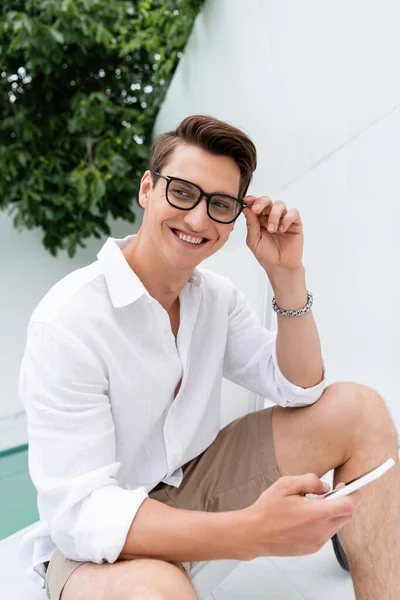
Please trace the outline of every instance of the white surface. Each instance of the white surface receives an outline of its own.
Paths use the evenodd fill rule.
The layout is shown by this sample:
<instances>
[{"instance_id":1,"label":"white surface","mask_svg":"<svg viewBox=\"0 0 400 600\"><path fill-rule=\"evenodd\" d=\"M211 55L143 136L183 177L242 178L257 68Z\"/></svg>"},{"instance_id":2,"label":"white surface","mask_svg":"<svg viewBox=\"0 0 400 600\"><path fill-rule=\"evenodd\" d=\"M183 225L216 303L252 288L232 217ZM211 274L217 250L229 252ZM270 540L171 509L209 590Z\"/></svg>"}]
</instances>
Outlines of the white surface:
<instances>
[{"instance_id":1,"label":"white surface","mask_svg":"<svg viewBox=\"0 0 400 600\"><path fill-rule=\"evenodd\" d=\"M303 166L309 167L344 144L352 137L380 118L397 105L400 99L400 78L393 75L398 71L398 58L400 54L400 39L398 33L400 6L396 0L361 0L326 2L318 0L261 0L259 4L262 12L267 41L278 80L279 89L285 108L285 116L291 125L294 141ZM270 143L275 147L276 139L269 137Z\"/></svg>"},{"instance_id":2,"label":"white surface","mask_svg":"<svg viewBox=\"0 0 400 600\"><path fill-rule=\"evenodd\" d=\"M19 543L25 532L29 530L32 526L26 528L0 542L0 597L4 600L47 600L46 591L38 586L22 572L18 558Z\"/></svg>"},{"instance_id":3,"label":"white surface","mask_svg":"<svg viewBox=\"0 0 400 600\"><path fill-rule=\"evenodd\" d=\"M242 562L212 593L213 600L322 600L338 600L355 600L354 590L350 574L342 569L336 559L331 541L329 541L318 553L296 557L259 558L249 562Z\"/></svg>"}]
</instances>

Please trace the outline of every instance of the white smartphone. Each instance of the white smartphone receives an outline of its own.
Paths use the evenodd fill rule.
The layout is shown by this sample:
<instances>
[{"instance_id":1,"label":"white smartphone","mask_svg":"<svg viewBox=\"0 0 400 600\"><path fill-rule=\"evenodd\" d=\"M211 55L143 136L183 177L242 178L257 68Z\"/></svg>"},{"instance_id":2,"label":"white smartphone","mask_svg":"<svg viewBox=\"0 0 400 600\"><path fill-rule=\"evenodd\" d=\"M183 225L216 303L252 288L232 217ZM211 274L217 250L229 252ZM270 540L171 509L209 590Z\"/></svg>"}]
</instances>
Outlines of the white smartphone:
<instances>
[{"instance_id":1,"label":"white smartphone","mask_svg":"<svg viewBox=\"0 0 400 600\"><path fill-rule=\"evenodd\" d=\"M382 464L376 468L359 477L347 482L344 486L326 493L324 496L325 499L336 499L348 495L380 477L392 467L396 464L394 459L390 458Z\"/></svg>"}]
</instances>

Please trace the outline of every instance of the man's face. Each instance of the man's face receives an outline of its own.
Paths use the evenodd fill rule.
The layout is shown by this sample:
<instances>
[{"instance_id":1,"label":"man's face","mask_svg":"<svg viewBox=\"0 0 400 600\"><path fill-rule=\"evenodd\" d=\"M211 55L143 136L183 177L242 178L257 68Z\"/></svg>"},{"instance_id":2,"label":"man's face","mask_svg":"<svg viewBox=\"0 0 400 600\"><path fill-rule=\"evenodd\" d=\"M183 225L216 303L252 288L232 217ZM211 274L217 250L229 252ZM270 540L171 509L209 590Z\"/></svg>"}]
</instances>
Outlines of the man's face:
<instances>
[{"instance_id":1,"label":"man's face","mask_svg":"<svg viewBox=\"0 0 400 600\"><path fill-rule=\"evenodd\" d=\"M155 189L151 188L152 183L150 171L146 171L142 178L139 196L139 202L145 210L142 227L146 236L168 262L176 269L188 272L223 246L234 227L234 223L226 224L216 222L208 217L205 196L196 207L187 211L175 208L167 202L165 193L167 181L159 177ZM207 193L222 193L238 198L240 182L240 169L231 158L224 156L215 156L202 149L181 143L176 147L167 164L162 170L162 175L178 177L194 183ZM200 244L192 244L179 239L178 232L197 238L203 238Z\"/></svg>"}]
</instances>

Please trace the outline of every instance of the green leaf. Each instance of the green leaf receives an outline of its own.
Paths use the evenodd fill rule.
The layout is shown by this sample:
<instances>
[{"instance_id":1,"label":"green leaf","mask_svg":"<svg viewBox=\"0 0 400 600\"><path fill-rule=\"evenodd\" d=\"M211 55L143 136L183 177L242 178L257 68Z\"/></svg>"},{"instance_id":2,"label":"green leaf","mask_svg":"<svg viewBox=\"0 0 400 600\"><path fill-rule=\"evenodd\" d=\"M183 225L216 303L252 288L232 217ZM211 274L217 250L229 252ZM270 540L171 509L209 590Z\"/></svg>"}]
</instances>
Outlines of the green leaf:
<instances>
[{"instance_id":1,"label":"green leaf","mask_svg":"<svg viewBox=\"0 0 400 600\"><path fill-rule=\"evenodd\" d=\"M103 180L99 178L92 182L92 183L90 187L90 191L92 198L92 200L96 203L104 196L106 189L106 187Z\"/></svg>"},{"instance_id":2,"label":"green leaf","mask_svg":"<svg viewBox=\"0 0 400 600\"><path fill-rule=\"evenodd\" d=\"M57 30L53 27L49 27L49 31L51 35L57 43L62 44L64 44L65 39L63 34Z\"/></svg>"}]
</instances>

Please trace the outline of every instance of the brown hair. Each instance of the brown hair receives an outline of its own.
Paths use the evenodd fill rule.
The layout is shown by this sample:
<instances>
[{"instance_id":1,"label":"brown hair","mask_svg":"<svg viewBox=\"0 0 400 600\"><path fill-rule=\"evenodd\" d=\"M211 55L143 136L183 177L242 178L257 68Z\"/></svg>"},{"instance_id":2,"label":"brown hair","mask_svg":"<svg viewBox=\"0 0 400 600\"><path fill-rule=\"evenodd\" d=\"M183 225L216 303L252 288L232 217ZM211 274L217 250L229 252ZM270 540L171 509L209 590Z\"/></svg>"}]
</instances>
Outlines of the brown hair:
<instances>
[{"instance_id":1,"label":"brown hair","mask_svg":"<svg viewBox=\"0 0 400 600\"><path fill-rule=\"evenodd\" d=\"M153 172L160 171L165 165L176 146L182 142L199 147L215 155L221 155L231 157L236 163L240 169L241 175L240 181L239 198L243 198L246 194L257 165L256 147L248 136L239 129L227 123L207 115L192 115L185 118L176 129L159 135L153 142L151 147L148 167L152 174L154 188L159 177L154 177Z\"/></svg>"}]
</instances>

